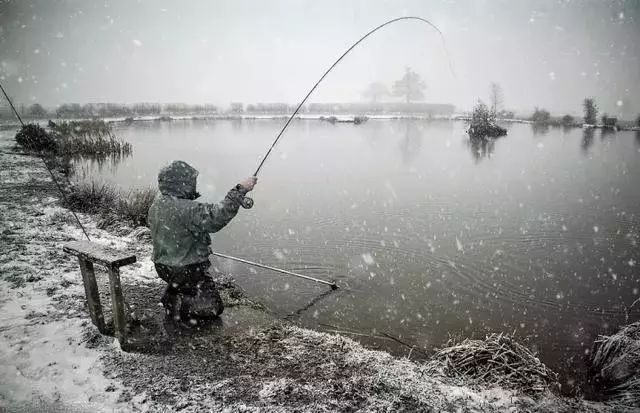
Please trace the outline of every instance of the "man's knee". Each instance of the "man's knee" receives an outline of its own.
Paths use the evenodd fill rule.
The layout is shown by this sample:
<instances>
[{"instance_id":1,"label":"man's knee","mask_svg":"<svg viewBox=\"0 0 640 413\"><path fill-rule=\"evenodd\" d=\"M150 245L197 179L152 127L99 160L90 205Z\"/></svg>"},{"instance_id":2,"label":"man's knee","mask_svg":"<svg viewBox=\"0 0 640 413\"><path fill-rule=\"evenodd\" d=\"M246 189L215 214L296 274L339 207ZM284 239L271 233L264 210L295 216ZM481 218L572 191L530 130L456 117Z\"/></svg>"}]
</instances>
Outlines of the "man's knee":
<instances>
[{"instance_id":1,"label":"man's knee","mask_svg":"<svg viewBox=\"0 0 640 413\"><path fill-rule=\"evenodd\" d=\"M213 280L209 279L210 280L204 280L198 283L195 295L184 295L181 316L191 318L205 318L203 319L215 318L221 315L224 310L223 303L218 291Z\"/></svg>"}]
</instances>

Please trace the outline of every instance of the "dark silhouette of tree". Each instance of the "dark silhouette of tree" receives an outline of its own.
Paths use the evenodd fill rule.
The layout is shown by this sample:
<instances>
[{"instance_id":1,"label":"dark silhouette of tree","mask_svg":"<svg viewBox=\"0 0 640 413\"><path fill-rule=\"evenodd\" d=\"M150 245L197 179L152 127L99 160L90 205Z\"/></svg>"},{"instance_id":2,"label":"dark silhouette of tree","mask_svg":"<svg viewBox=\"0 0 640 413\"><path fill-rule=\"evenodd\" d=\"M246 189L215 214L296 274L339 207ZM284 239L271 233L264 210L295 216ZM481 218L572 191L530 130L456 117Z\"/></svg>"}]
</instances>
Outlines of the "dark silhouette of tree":
<instances>
[{"instance_id":1,"label":"dark silhouette of tree","mask_svg":"<svg viewBox=\"0 0 640 413\"><path fill-rule=\"evenodd\" d=\"M485 103L480 99L472 111L471 125L488 125L490 122L490 117L491 117L489 109Z\"/></svg>"},{"instance_id":2,"label":"dark silhouette of tree","mask_svg":"<svg viewBox=\"0 0 640 413\"><path fill-rule=\"evenodd\" d=\"M28 110L28 114L32 117L37 118L41 118L46 117L47 113L46 109L41 105L37 103L35 103L30 106Z\"/></svg>"},{"instance_id":3,"label":"dark silhouette of tree","mask_svg":"<svg viewBox=\"0 0 640 413\"><path fill-rule=\"evenodd\" d=\"M506 129L499 126L495 123L495 118L485 103L478 99L478 103L474 106L468 131L469 135L472 139L483 139L487 137L498 137L506 135L507 131Z\"/></svg>"},{"instance_id":4,"label":"dark silhouette of tree","mask_svg":"<svg viewBox=\"0 0 640 413\"><path fill-rule=\"evenodd\" d=\"M424 91L426 88L426 84L417 73L412 71L410 67L407 67L402 78L394 82L393 87L393 95L404 98L406 103L410 103L412 101L424 100Z\"/></svg>"},{"instance_id":5,"label":"dark silhouette of tree","mask_svg":"<svg viewBox=\"0 0 640 413\"><path fill-rule=\"evenodd\" d=\"M231 105L231 112L237 114L243 113L244 111L244 107L243 103L239 102L232 102Z\"/></svg>"},{"instance_id":6,"label":"dark silhouette of tree","mask_svg":"<svg viewBox=\"0 0 640 413\"><path fill-rule=\"evenodd\" d=\"M583 103L584 115L584 123L594 125L597 123L597 117L598 109L596 104L593 98L586 98Z\"/></svg>"},{"instance_id":7,"label":"dark silhouette of tree","mask_svg":"<svg viewBox=\"0 0 640 413\"><path fill-rule=\"evenodd\" d=\"M531 122L532 120L534 124L542 125L551 123L550 122L550 118L551 119L550 113L546 110L541 108L535 107L534 112L531 117Z\"/></svg>"},{"instance_id":8,"label":"dark silhouette of tree","mask_svg":"<svg viewBox=\"0 0 640 413\"><path fill-rule=\"evenodd\" d=\"M368 100L372 103L377 103L380 99L390 95L389 91L386 85L380 82L374 82L370 83L366 90L362 93L362 97Z\"/></svg>"},{"instance_id":9,"label":"dark silhouette of tree","mask_svg":"<svg viewBox=\"0 0 640 413\"><path fill-rule=\"evenodd\" d=\"M572 126L574 122L574 117L568 114L567 114L562 117L562 125L565 126Z\"/></svg>"}]
</instances>

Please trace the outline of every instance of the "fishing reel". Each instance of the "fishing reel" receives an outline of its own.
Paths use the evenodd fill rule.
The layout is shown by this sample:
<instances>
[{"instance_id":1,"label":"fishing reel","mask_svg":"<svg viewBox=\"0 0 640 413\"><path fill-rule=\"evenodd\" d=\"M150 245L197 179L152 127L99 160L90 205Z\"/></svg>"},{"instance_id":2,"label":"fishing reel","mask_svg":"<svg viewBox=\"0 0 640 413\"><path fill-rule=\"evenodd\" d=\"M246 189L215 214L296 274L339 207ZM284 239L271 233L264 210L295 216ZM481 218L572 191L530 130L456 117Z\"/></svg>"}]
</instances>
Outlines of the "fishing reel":
<instances>
[{"instance_id":1,"label":"fishing reel","mask_svg":"<svg viewBox=\"0 0 640 413\"><path fill-rule=\"evenodd\" d=\"M254 203L253 199L245 196L245 197L242 198L241 202L241 206L245 209L250 209L253 207Z\"/></svg>"}]
</instances>

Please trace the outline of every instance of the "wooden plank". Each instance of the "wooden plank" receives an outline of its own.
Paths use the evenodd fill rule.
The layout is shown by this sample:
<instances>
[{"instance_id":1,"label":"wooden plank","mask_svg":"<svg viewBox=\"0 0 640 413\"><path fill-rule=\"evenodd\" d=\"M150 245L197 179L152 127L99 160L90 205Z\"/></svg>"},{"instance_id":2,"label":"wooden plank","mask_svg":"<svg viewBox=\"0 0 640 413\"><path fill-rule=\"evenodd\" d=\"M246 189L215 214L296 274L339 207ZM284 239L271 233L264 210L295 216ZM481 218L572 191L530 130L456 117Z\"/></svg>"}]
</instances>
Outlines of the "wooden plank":
<instances>
[{"instance_id":1,"label":"wooden plank","mask_svg":"<svg viewBox=\"0 0 640 413\"><path fill-rule=\"evenodd\" d=\"M136 262L136 256L111 249L89 241L73 241L63 245L63 250L68 253L72 254L91 262L100 264L107 267L119 267Z\"/></svg>"},{"instance_id":2,"label":"wooden plank","mask_svg":"<svg viewBox=\"0 0 640 413\"><path fill-rule=\"evenodd\" d=\"M99 293L94 270L93 263L82 258L78 257L84 285L90 316L94 325L96 325L99 331L104 334L106 331L102 309L100 301Z\"/></svg>"},{"instance_id":3,"label":"wooden plank","mask_svg":"<svg viewBox=\"0 0 640 413\"><path fill-rule=\"evenodd\" d=\"M115 335L123 349L126 345L126 327L125 308L120 279L119 270L117 266L112 266L108 268L111 292L114 327Z\"/></svg>"}]
</instances>

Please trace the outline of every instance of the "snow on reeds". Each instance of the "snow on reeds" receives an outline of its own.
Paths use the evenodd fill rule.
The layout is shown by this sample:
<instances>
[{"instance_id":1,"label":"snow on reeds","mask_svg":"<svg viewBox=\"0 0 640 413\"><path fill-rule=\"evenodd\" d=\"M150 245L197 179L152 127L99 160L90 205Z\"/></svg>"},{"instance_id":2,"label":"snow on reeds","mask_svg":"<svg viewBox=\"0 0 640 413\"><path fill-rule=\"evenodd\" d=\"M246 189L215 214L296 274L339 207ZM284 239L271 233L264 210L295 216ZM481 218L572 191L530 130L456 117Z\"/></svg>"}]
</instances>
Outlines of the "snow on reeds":
<instances>
[{"instance_id":1,"label":"snow on reeds","mask_svg":"<svg viewBox=\"0 0 640 413\"><path fill-rule=\"evenodd\" d=\"M49 121L49 126L58 144L58 152L67 155L99 155L103 154L126 155L130 154L132 150L131 144L118 139L113 132L109 123L102 120L85 120L81 121L64 121L57 123Z\"/></svg>"},{"instance_id":2,"label":"snow on reeds","mask_svg":"<svg viewBox=\"0 0 640 413\"><path fill-rule=\"evenodd\" d=\"M482 385L500 386L504 388L518 390L528 394L541 394L557 384L557 375L543 364L529 349L517 342L511 335L502 333L492 333L483 340L471 339L465 339L459 342L449 342L446 346L435 353L427 364L428 371L434 375L442 375L455 378L470 380Z\"/></svg>"}]
</instances>

